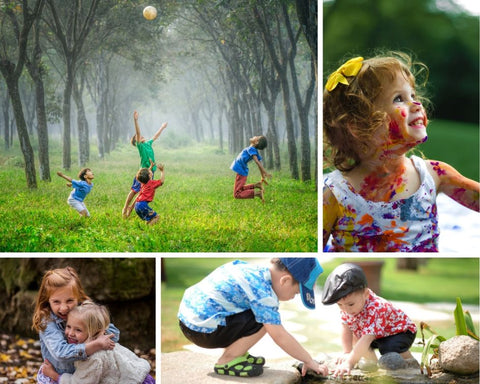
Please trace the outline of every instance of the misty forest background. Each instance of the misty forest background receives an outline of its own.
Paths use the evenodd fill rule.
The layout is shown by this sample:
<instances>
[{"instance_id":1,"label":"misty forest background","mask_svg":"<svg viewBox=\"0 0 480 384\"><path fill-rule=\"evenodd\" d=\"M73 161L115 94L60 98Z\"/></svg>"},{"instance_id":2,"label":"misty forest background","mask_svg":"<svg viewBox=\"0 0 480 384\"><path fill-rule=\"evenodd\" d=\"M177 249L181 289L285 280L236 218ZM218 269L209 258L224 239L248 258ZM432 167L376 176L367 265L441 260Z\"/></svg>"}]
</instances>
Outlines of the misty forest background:
<instances>
[{"instance_id":1,"label":"misty forest background","mask_svg":"<svg viewBox=\"0 0 480 384\"><path fill-rule=\"evenodd\" d=\"M321 118L317 100L327 76L348 58L359 55L368 57L377 49L408 51L430 68L429 95L434 107L430 114L429 140L420 148L426 156L447 161L468 177L478 180L479 30L478 17L466 13L451 0L339 0L320 3L314 0L172 0L144 2L121 0L62 1L58 0L1 0L0 5L0 206L1 251L214 251L274 251L317 252L318 212L318 124ZM133 133L133 110L140 111L139 124L145 137L150 138L165 120L170 124L154 145L157 161L165 163L166 183L157 192L153 207L162 216L161 225L149 229L133 214L129 220L121 220L121 210L138 165L138 153L128 142ZM257 134L267 135L269 146L262 152L266 169L274 175L266 189L266 205L232 199L234 175L228 166L239 151ZM83 221L65 202L69 191L55 173L60 170L75 178L80 167L89 166L95 172L94 188L85 201L93 217ZM146 5L156 6L159 15L149 22L141 14ZM259 178L258 170L253 165L249 179Z\"/></svg>"}]
</instances>

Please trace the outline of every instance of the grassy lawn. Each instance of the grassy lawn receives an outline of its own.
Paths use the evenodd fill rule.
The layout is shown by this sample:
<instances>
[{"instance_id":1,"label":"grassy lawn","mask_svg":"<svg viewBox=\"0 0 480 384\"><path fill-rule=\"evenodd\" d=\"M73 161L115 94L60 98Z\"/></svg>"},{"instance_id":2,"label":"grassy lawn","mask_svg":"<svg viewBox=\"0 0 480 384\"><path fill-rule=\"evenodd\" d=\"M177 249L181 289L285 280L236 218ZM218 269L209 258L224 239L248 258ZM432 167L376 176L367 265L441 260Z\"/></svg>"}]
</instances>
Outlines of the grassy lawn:
<instances>
[{"instance_id":1,"label":"grassy lawn","mask_svg":"<svg viewBox=\"0 0 480 384\"><path fill-rule=\"evenodd\" d=\"M441 258L423 259L424 263L417 272L396 270L396 258L385 258L381 281L381 296L389 300L400 301L409 301L417 303L436 302L454 303L457 296L461 297L463 303L478 305L479 301L479 258L457 258L453 259ZM167 282L162 284L161 300L162 312L161 328L162 332L162 352L169 352L181 349L184 344L188 343L180 331L176 316L180 301L186 288L199 281L215 268L233 259L207 258L196 258L192 259L178 258L164 258ZM325 271L317 281L317 285L323 285L329 273L339 264L353 259L336 259L323 263L321 255L319 259ZM455 332L453 314L452 321L442 324L431 324L436 331L447 337L453 336ZM310 324L307 329L312 329L311 346L314 350L320 348L319 345L327 346L325 340L315 340L317 332ZM295 322L309 321L307 319L297 318ZM269 259L264 260L266 265ZM416 347L417 352L421 348ZM417 336L420 337L420 331Z\"/></svg>"},{"instance_id":2,"label":"grassy lawn","mask_svg":"<svg viewBox=\"0 0 480 384\"><path fill-rule=\"evenodd\" d=\"M65 186L65 181L55 174L59 170L76 179L80 167L73 165L71 171L63 171L61 167L61 150L58 143L52 142L50 160L52 183L38 181L38 190L27 190L22 157L17 147L0 154L0 213L0 251L45 252L271 252L317 252L317 193L313 182L305 183L290 179L288 171L274 172L265 193L266 203L262 204L260 200L236 200L232 197L234 174L229 168L234 155L221 153L214 147L194 146L178 149L167 148L160 140L154 144L157 161L165 164L165 184L157 190L152 206L161 217L155 226L147 226L133 213L128 220L122 220L121 211L139 163L137 150L130 145L119 147L104 160L98 159L93 152L88 166L95 173L94 188L84 201L92 217L83 220L66 202L70 189ZM260 177L257 167L252 165L249 180L258 181ZM75 153L71 159L75 165Z\"/></svg>"},{"instance_id":3,"label":"grassy lawn","mask_svg":"<svg viewBox=\"0 0 480 384\"><path fill-rule=\"evenodd\" d=\"M479 155L479 137L480 131L478 125L447 121L438 120L430 123L427 130L428 134L428 140L418 148L422 151L426 158L443 161L450 164L465 176L474 180L479 180L479 168L480 164Z\"/></svg>"}]
</instances>

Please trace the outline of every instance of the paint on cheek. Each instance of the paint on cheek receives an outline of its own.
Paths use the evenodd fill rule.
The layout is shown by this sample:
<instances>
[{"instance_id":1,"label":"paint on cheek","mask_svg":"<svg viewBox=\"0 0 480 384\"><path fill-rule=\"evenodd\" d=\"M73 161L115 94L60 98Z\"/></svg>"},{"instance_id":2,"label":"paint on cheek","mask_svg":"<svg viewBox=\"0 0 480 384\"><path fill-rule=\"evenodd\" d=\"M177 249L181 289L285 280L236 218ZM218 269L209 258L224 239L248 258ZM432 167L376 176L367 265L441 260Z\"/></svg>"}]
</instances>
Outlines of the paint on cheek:
<instances>
[{"instance_id":1,"label":"paint on cheek","mask_svg":"<svg viewBox=\"0 0 480 384\"><path fill-rule=\"evenodd\" d=\"M399 126L397 122L392 120L389 124L389 135L391 140L394 141L400 139L402 139L402 136L400 131Z\"/></svg>"}]
</instances>

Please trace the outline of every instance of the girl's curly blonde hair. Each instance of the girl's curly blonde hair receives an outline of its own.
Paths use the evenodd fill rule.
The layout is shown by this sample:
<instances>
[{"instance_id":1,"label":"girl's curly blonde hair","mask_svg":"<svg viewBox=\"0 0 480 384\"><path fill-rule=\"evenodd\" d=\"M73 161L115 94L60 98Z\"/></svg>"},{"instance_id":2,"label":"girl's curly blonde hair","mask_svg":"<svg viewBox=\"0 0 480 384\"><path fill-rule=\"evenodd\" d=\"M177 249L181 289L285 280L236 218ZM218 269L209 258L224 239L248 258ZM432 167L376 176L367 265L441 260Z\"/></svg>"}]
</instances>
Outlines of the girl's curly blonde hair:
<instances>
[{"instance_id":1,"label":"girl's curly blonde hair","mask_svg":"<svg viewBox=\"0 0 480 384\"><path fill-rule=\"evenodd\" d=\"M394 80L397 73L402 73L410 84L416 90L417 98L424 106L429 104L429 100L424 96L422 87L426 84L428 76L428 68L422 63L414 62L408 54L401 52L392 52L385 54L380 54L363 61L362 66L357 75L348 78L349 85L340 84L331 91L325 90L323 97L324 155L324 161L342 171L348 171L360 164L362 158L368 157L377 149L374 140L381 130L389 121L388 113L376 109L374 103L383 90ZM424 81L417 87L416 76L424 76Z\"/></svg>"}]
</instances>

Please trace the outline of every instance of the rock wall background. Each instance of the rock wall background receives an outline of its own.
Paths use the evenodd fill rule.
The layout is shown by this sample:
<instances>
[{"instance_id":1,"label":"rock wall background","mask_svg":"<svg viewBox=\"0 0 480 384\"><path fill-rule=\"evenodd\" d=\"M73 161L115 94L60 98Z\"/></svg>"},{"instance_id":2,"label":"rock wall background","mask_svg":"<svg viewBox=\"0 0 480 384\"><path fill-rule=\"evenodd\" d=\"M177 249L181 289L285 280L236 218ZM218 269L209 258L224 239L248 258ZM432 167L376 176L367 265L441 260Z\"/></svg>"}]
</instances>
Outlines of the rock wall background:
<instances>
[{"instance_id":1,"label":"rock wall background","mask_svg":"<svg viewBox=\"0 0 480 384\"><path fill-rule=\"evenodd\" d=\"M47 270L69 266L74 267L77 271L87 294L95 301L105 305L110 309L113 323L121 330L120 343L129 348L138 348L145 350L155 347L155 258L32 258L0 258L0 332L12 333L37 339L38 335L31 328L35 300L43 275Z\"/></svg>"}]
</instances>

